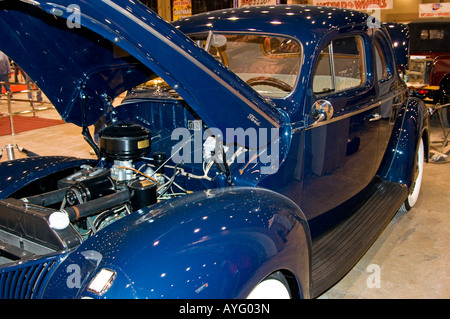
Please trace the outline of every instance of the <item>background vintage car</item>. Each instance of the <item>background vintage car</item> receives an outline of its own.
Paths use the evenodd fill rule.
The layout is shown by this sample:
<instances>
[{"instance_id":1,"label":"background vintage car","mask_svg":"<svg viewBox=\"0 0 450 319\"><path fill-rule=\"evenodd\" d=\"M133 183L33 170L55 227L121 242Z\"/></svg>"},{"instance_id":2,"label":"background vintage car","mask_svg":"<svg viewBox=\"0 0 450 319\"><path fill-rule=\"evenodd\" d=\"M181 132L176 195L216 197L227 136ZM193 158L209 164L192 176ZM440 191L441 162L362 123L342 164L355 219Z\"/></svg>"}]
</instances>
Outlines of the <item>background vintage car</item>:
<instances>
[{"instance_id":1,"label":"background vintage car","mask_svg":"<svg viewBox=\"0 0 450 319\"><path fill-rule=\"evenodd\" d=\"M427 103L445 105L450 103L450 48L449 44L450 34L450 18L444 18L442 19L421 19L413 21L408 24L410 31L410 64L407 81L413 95L425 100ZM449 107L442 108L442 118L445 125L450 127L450 116Z\"/></svg>"},{"instance_id":2,"label":"background vintage car","mask_svg":"<svg viewBox=\"0 0 450 319\"><path fill-rule=\"evenodd\" d=\"M95 2L70 1L71 7L63 1L0 1L0 35L6 44L0 47L34 79L66 121L81 126L83 135L99 156L96 161L65 157L36 157L0 163L0 234L2 256L0 268L0 296L4 298L214 298L277 297L315 297L339 280L360 258L401 206L409 210L417 199L428 141L427 118L422 101L409 97L405 83L398 76L392 43L385 29L367 23L368 15L360 12L309 6L283 6L234 9L198 15L171 25L140 4L123 0ZM120 107L111 107L112 98L134 87ZM98 145L87 127L101 122L109 124L98 133ZM157 84L152 88L134 88L150 80ZM246 136L223 134L233 128ZM251 132L257 132L258 143L252 145Z\"/></svg>"}]
</instances>

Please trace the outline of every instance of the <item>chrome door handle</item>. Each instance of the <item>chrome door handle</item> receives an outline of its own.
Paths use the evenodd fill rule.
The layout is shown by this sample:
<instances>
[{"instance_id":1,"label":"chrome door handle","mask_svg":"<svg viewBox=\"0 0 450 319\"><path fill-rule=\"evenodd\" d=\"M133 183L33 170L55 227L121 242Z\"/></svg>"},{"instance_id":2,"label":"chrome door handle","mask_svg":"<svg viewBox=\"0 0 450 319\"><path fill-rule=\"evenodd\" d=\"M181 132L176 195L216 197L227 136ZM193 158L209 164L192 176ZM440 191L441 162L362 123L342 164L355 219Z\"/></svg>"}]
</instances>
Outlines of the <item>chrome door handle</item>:
<instances>
[{"instance_id":1,"label":"chrome door handle","mask_svg":"<svg viewBox=\"0 0 450 319\"><path fill-rule=\"evenodd\" d=\"M330 120L334 113L334 109L332 105L329 101L323 100L317 100L313 105L312 107L311 114L313 118L316 121L311 125L314 126L323 121L325 121Z\"/></svg>"}]
</instances>

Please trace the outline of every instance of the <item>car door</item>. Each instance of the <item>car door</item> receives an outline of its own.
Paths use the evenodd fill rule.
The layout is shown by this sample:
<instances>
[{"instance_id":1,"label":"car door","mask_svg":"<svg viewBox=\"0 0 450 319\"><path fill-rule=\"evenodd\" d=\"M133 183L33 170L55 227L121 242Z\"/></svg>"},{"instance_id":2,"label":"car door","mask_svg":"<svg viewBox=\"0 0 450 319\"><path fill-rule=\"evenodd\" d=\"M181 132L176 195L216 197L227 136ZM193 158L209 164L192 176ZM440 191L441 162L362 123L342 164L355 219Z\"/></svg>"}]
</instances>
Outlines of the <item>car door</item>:
<instances>
[{"instance_id":1,"label":"car door","mask_svg":"<svg viewBox=\"0 0 450 319\"><path fill-rule=\"evenodd\" d=\"M370 54L370 39L364 35L353 35L337 38L324 45L315 65L312 86L314 97L319 103L328 102L332 105L334 112L333 116L324 121L312 124L305 131L305 152L302 209L310 220L337 207L354 196L370 183L374 176L378 143L379 123L379 104L375 99L376 95L371 69L368 64L367 54Z\"/></svg>"}]
</instances>

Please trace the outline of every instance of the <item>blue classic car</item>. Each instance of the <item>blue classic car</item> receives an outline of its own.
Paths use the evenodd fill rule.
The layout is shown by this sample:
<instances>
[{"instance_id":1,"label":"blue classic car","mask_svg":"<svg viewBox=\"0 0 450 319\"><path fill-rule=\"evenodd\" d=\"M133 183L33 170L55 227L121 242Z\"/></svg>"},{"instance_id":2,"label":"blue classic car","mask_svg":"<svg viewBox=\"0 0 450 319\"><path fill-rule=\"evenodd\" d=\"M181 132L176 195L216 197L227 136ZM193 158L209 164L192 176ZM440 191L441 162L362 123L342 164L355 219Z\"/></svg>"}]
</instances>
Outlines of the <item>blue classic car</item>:
<instances>
[{"instance_id":1,"label":"blue classic car","mask_svg":"<svg viewBox=\"0 0 450 319\"><path fill-rule=\"evenodd\" d=\"M0 298L314 298L336 283L355 265L400 208L410 209L417 200L428 147L428 122L423 102L411 96L397 72L394 48L385 27L370 22L366 13L325 7L284 5L239 8L205 13L169 24L135 0L66 0L25 1L0 1L0 48L25 70L43 90L65 121L79 125L85 138L97 154L97 160L55 156L20 159L0 163ZM120 106L113 107L113 99L128 91ZM94 124L101 129L92 136L88 128Z\"/></svg>"}]
</instances>

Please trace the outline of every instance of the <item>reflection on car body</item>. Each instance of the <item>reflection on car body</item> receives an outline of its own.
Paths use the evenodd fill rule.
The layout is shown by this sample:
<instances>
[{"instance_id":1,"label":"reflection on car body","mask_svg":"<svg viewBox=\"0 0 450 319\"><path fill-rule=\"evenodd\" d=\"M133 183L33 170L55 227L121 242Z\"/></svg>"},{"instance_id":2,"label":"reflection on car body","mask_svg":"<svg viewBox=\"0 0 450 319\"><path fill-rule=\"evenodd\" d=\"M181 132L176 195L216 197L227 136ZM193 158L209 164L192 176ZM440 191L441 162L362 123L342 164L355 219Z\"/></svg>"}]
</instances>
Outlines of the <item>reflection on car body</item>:
<instances>
[{"instance_id":1,"label":"reflection on car body","mask_svg":"<svg viewBox=\"0 0 450 319\"><path fill-rule=\"evenodd\" d=\"M22 67L48 96L65 121L81 126L83 134L99 156L96 160L61 157L34 157L0 164L0 239L2 243L0 263L0 296L6 298L219 298L274 297L275 292L294 298L316 297L338 281L362 256L401 206L409 210L417 200L428 141L427 117L422 101L408 96L407 87L397 72L396 52L384 27L368 26L366 13L314 6L269 6L224 10L197 15L169 24L139 3L122 0L95 2L73 1L82 11L81 28L68 28L65 1L55 0L51 2L0 1L0 35L7 45L0 47ZM98 146L87 129L102 117L107 126L98 133ZM114 97L129 91L121 105L112 107Z\"/></svg>"}]
</instances>

